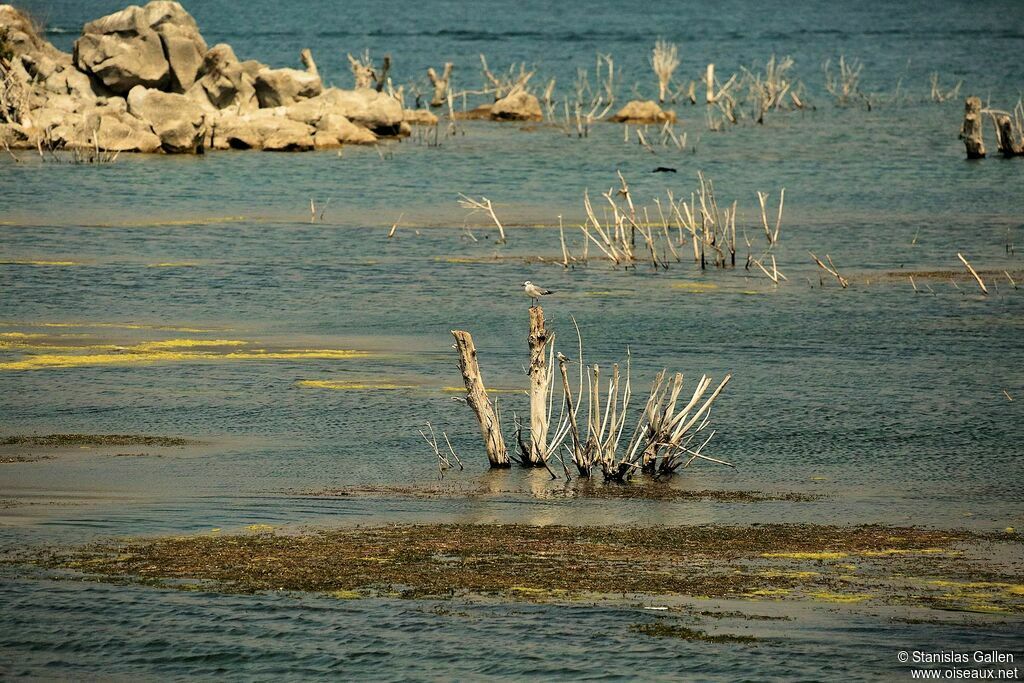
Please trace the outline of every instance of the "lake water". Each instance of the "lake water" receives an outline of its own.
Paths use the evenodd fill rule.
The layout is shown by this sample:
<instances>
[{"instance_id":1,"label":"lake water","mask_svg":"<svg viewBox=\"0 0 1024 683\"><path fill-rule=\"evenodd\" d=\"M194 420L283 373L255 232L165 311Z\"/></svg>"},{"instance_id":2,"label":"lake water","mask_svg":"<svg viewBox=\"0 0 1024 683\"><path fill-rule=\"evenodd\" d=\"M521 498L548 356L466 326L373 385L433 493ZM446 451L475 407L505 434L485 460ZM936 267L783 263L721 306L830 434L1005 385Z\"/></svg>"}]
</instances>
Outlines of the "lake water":
<instances>
[{"instance_id":1,"label":"lake water","mask_svg":"<svg viewBox=\"0 0 1024 683\"><path fill-rule=\"evenodd\" d=\"M1019 3L803 3L788 7L668 2L633 10L611 2L346 3L309 2L296 9L262 0L245 4L207 1L188 4L209 43L229 42L240 57L295 67L300 48L311 47L326 80L349 87L345 52L392 53L396 84L422 80L425 66L456 62L455 89L479 86L479 52L497 69L524 60L564 95L598 50L615 56L620 98L656 93L646 58L656 36L680 43L680 79L699 79L708 60L724 75L776 53L793 55L812 110L769 113L766 123L708 132L702 106L677 105L689 149L624 143L622 127L599 123L584 140L553 126L466 123L431 147L418 134L400 143L306 154L213 153L200 157L122 156L111 166L58 165L0 156L0 333L20 333L72 347L178 340L226 340L293 355L272 361L235 358L0 371L0 432L138 434L196 437L206 445L179 449L118 448L150 458L64 450L51 459L0 466L0 545L83 543L98 537L233 530L257 523L288 527L420 521L630 524L793 521L900 524L997 530L1024 526L1021 496L1024 298L1002 271L1022 282L1019 248L1024 226L1024 160L966 162L958 135L963 100L928 102L930 72L1006 110L1020 97L1024 7ZM344 603L308 596L224 596L62 582L6 573L0 585L0 672L39 678L320 677L411 679L560 678L763 680L887 677L903 674L893 647L1022 649L1018 622L993 619L974 627L894 624L889 610L786 607L798 617L756 648L644 638L625 628L647 617L639 607L466 604L378 600ZM527 304L518 287L526 278L557 291L544 308L568 355L575 354L574 316L586 342L586 358L608 367L629 352L638 395L661 368L734 378L715 407L712 454L739 465L735 471L705 463L674 479L672 486L824 494L822 501L747 504L568 499L535 495L552 484L539 472L488 472L472 414L445 389L460 384L449 330L473 332L486 381L496 387L525 387ZM582 195L614 187L618 169L627 177L638 205L694 191L698 169L714 180L720 203L739 202L738 228L760 241L756 191L787 192L778 263L789 279L779 286L743 267L702 273L686 259L664 271L614 269L604 261L568 270L534 258L560 259L559 215L573 254L581 254ZM493 495L436 499L310 497L301 492L350 486L410 486L434 482L437 463L417 432L427 421L446 431L468 467L445 481ZM119 2L27 2L59 48L69 49L83 22L120 8ZM822 62L841 54L864 61L862 89L877 94L874 107L836 107L822 87ZM456 202L458 193L492 198L510 236L505 246L481 216L468 217ZM820 280L807 251L830 254L852 287ZM392 390L331 390L309 382L394 383ZM990 296L964 277L957 251L984 273ZM354 349L369 355L342 359L309 357L294 350ZM528 409L525 396L501 394L503 412ZM25 349L0 347L0 365L26 358ZM323 207L323 221L309 223L309 199Z\"/></svg>"}]
</instances>

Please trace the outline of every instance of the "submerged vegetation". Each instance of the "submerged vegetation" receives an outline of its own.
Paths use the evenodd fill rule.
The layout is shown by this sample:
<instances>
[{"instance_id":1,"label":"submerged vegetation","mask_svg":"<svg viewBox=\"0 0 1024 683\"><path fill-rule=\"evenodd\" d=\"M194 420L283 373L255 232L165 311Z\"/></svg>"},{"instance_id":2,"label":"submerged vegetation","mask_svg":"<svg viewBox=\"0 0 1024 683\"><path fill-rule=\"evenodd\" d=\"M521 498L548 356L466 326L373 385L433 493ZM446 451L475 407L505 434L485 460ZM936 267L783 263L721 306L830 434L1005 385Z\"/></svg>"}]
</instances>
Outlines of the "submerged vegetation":
<instances>
[{"instance_id":1,"label":"submerged vegetation","mask_svg":"<svg viewBox=\"0 0 1024 683\"><path fill-rule=\"evenodd\" d=\"M979 611L1024 613L1024 580L1010 562L996 558L1019 556L1022 541L1018 535L982 535L965 531L935 531L909 527L768 524L755 526L599 527L500 525L405 525L278 534L268 525L255 525L244 535L209 534L141 540L116 540L76 548L25 551L11 561L74 571L106 581L141 581L169 587L199 586L207 590L246 593L283 590L328 593L343 591L347 597L383 594L415 598L489 594L516 600L577 600L588 596L667 595L767 599L793 599L845 603L871 602Z\"/></svg>"},{"instance_id":2,"label":"submerged vegetation","mask_svg":"<svg viewBox=\"0 0 1024 683\"><path fill-rule=\"evenodd\" d=\"M15 445L57 447L103 446L116 446L135 445L163 447L197 445L202 441L177 437L172 437L130 434L50 434L48 435L18 435L0 438L0 445Z\"/></svg>"}]
</instances>

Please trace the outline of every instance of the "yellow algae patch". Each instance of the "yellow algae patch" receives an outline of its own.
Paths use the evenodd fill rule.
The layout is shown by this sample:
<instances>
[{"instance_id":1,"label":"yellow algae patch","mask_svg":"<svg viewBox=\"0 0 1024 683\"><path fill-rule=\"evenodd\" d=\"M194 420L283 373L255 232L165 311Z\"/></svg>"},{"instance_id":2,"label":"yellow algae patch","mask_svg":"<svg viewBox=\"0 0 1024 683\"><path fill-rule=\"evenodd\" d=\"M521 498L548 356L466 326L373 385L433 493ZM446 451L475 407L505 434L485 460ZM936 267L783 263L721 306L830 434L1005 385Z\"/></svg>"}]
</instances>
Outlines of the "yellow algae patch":
<instances>
[{"instance_id":1,"label":"yellow algae patch","mask_svg":"<svg viewBox=\"0 0 1024 683\"><path fill-rule=\"evenodd\" d=\"M845 604L862 602L871 598L872 596L868 594L857 595L849 594L843 594L827 592L816 592L809 595L816 600L822 601Z\"/></svg>"},{"instance_id":2,"label":"yellow algae patch","mask_svg":"<svg viewBox=\"0 0 1024 683\"><path fill-rule=\"evenodd\" d=\"M162 362L188 362L226 360L288 360L311 359L334 360L370 357L369 353L355 350L327 349L269 351L264 349L235 351L175 350L182 348L186 349L242 344L247 342L225 342L221 340L211 340L205 344L202 340L169 340L170 344L158 342L147 342L134 346L122 347L108 353L44 353L25 357L20 360L0 363L0 370L33 370L51 368L64 368L109 365L126 365ZM76 347L77 351L89 347Z\"/></svg>"},{"instance_id":3,"label":"yellow algae patch","mask_svg":"<svg viewBox=\"0 0 1024 683\"><path fill-rule=\"evenodd\" d=\"M774 589L767 589L758 589L747 592L743 594L748 597L763 597L776 598L788 595L791 591L787 589L778 588Z\"/></svg>"},{"instance_id":4,"label":"yellow algae patch","mask_svg":"<svg viewBox=\"0 0 1024 683\"><path fill-rule=\"evenodd\" d=\"M841 559L846 558L849 554L842 552L819 551L817 552L782 552L762 553L762 557L771 558L778 558L804 560L822 560Z\"/></svg>"},{"instance_id":5,"label":"yellow algae patch","mask_svg":"<svg viewBox=\"0 0 1024 683\"><path fill-rule=\"evenodd\" d=\"M415 389L415 385L404 385L382 382L365 382L322 380L301 380L296 383L301 387L337 390L388 390Z\"/></svg>"},{"instance_id":6,"label":"yellow algae patch","mask_svg":"<svg viewBox=\"0 0 1024 683\"><path fill-rule=\"evenodd\" d=\"M348 590L336 590L325 593L330 597L343 600L352 600L361 599L362 595L356 591Z\"/></svg>"},{"instance_id":7,"label":"yellow algae patch","mask_svg":"<svg viewBox=\"0 0 1024 683\"><path fill-rule=\"evenodd\" d=\"M752 290L743 290L740 294L747 295L758 295L763 294L763 292Z\"/></svg>"},{"instance_id":8,"label":"yellow algae patch","mask_svg":"<svg viewBox=\"0 0 1024 683\"><path fill-rule=\"evenodd\" d=\"M258 524L253 524L246 527L247 530L253 533L272 533L275 529L270 525L256 523Z\"/></svg>"},{"instance_id":9,"label":"yellow algae patch","mask_svg":"<svg viewBox=\"0 0 1024 683\"><path fill-rule=\"evenodd\" d=\"M1004 590L1010 594L1019 595L1024 595L1024 584L1015 584L1003 582L958 582L946 580L930 580L928 585L960 591L971 589L991 589Z\"/></svg>"},{"instance_id":10,"label":"yellow algae patch","mask_svg":"<svg viewBox=\"0 0 1024 683\"><path fill-rule=\"evenodd\" d=\"M38 260L37 260L0 260L0 265L18 265L41 266L54 266L61 267L81 265L81 263L73 261Z\"/></svg>"},{"instance_id":11,"label":"yellow algae patch","mask_svg":"<svg viewBox=\"0 0 1024 683\"><path fill-rule=\"evenodd\" d=\"M25 339L46 337L47 335L40 333L7 332L0 333L0 338L9 339Z\"/></svg>"},{"instance_id":12,"label":"yellow algae patch","mask_svg":"<svg viewBox=\"0 0 1024 683\"><path fill-rule=\"evenodd\" d=\"M147 264L147 267L154 268L173 268L194 267L198 265L198 264L190 262L161 262L157 263Z\"/></svg>"},{"instance_id":13,"label":"yellow algae patch","mask_svg":"<svg viewBox=\"0 0 1024 683\"><path fill-rule=\"evenodd\" d=\"M787 571L770 569L766 569L759 572L760 575L769 577L807 579L814 578L820 576L820 572L808 571Z\"/></svg>"},{"instance_id":14,"label":"yellow algae patch","mask_svg":"<svg viewBox=\"0 0 1024 683\"><path fill-rule=\"evenodd\" d=\"M885 549L873 551L869 550L862 551L858 554L868 557L879 557L903 555L914 554L940 554L946 551L941 548L925 548L923 549Z\"/></svg>"},{"instance_id":15,"label":"yellow algae patch","mask_svg":"<svg viewBox=\"0 0 1024 683\"><path fill-rule=\"evenodd\" d=\"M698 293L712 291L718 289L718 285L712 283L694 282L680 282L672 284L672 288L694 293Z\"/></svg>"},{"instance_id":16,"label":"yellow algae patch","mask_svg":"<svg viewBox=\"0 0 1024 683\"><path fill-rule=\"evenodd\" d=\"M131 352L138 351L163 350L168 349L202 347L210 347L239 346L248 344L250 342L239 340L209 340L187 339L172 339L158 341L144 342L128 348Z\"/></svg>"}]
</instances>

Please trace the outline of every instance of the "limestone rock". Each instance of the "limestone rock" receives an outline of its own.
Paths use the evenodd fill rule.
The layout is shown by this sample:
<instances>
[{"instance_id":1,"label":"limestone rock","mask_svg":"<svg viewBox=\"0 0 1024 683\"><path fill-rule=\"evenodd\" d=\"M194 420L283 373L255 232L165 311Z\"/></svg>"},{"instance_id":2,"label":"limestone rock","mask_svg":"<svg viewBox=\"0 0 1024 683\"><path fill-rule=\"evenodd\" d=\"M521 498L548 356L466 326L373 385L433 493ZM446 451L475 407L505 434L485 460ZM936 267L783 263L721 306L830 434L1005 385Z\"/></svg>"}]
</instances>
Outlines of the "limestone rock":
<instances>
[{"instance_id":1,"label":"limestone rock","mask_svg":"<svg viewBox=\"0 0 1024 683\"><path fill-rule=\"evenodd\" d=\"M289 108L289 117L305 120L327 113L339 114L354 123L369 129L379 135L397 135L404 118L403 110L398 100L386 94L367 88L352 90L342 90L330 87L317 97L306 100Z\"/></svg>"},{"instance_id":2,"label":"limestone rock","mask_svg":"<svg viewBox=\"0 0 1024 683\"><path fill-rule=\"evenodd\" d=\"M365 127L356 124L340 114L329 113L320 118L315 125L316 131L315 138L318 147L331 147L343 144L374 144L377 140L377 136Z\"/></svg>"},{"instance_id":3,"label":"limestone rock","mask_svg":"<svg viewBox=\"0 0 1024 683\"><path fill-rule=\"evenodd\" d=\"M663 123L667 121L675 122L676 118L675 112L670 110L664 110L653 100L642 101L632 100L607 120L614 122L644 124Z\"/></svg>"},{"instance_id":4,"label":"limestone rock","mask_svg":"<svg viewBox=\"0 0 1024 683\"><path fill-rule=\"evenodd\" d=\"M181 94L163 92L136 86L127 97L128 111L133 115L149 124L160 139L163 150L174 153L189 153L202 152L206 131L205 115L202 109L187 97Z\"/></svg>"},{"instance_id":5,"label":"limestone rock","mask_svg":"<svg viewBox=\"0 0 1024 683\"><path fill-rule=\"evenodd\" d=\"M519 90L495 102L490 109L490 117L494 120L527 121L539 121L543 119L543 113L537 97L522 90Z\"/></svg>"},{"instance_id":6,"label":"limestone rock","mask_svg":"<svg viewBox=\"0 0 1024 683\"><path fill-rule=\"evenodd\" d=\"M0 123L0 147L6 146L11 149L26 148L30 146L29 143L30 137L28 131L21 125L14 123Z\"/></svg>"},{"instance_id":7,"label":"limestone rock","mask_svg":"<svg viewBox=\"0 0 1024 683\"><path fill-rule=\"evenodd\" d=\"M35 133L56 145L69 148L98 148L109 151L155 152L161 150L161 140L150 128L148 124L128 113L123 99L113 98L109 100L100 100L78 112L66 112L54 114L58 110L46 110L49 117L46 127L36 127Z\"/></svg>"},{"instance_id":8,"label":"limestone rock","mask_svg":"<svg viewBox=\"0 0 1024 683\"><path fill-rule=\"evenodd\" d=\"M417 109L411 110L407 109L403 111L404 122L414 125L436 126L439 120L437 116L427 109Z\"/></svg>"},{"instance_id":9,"label":"limestone rock","mask_svg":"<svg viewBox=\"0 0 1024 683\"><path fill-rule=\"evenodd\" d=\"M269 151L302 151L314 148L313 127L283 116L283 110L262 109L257 111L240 115L228 110L221 111L214 115L210 128L211 146L216 149L263 149Z\"/></svg>"},{"instance_id":10,"label":"limestone rock","mask_svg":"<svg viewBox=\"0 0 1024 683\"><path fill-rule=\"evenodd\" d=\"M0 4L0 29L7 29L7 42L13 52L14 57L27 54L34 56L41 55L56 60L62 55L55 47L39 35L39 29L27 15L9 4Z\"/></svg>"},{"instance_id":11,"label":"limestone rock","mask_svg":"<svg viewBox=\"0 0 1024 683\"><path fill-rule=\"evenodd\" d=\"M256 95L261 108L284 106L319 95L323 90L319 76L295 69L274 69L264 68L256 74L254 83Z\"/></svg>"},{"instance_id":12,"label":"limestone rock","mask_svg":"<svg viewBox=\"0 0 1024 683\"><path fill-rule=\"evenodd\" d=\"M492 105L490 104L484 104L470 110L464 111L458 111L454 112L454 118L457 120L490 120Z\"/></svg>"},{"instance_id":13,"label":"limestone rock","mask_svg":"<svg viewBox=\"0 0 1024 683\"><path fill-rule=\"evenodd\" d=\"M224 109L231 108L238 113L259 108L254 85L254 74L263 66L256 63L240 63L231 47L225 44L217 44L206 53L199 74L199 78L189 91L189 95L202 106L203 100L215 109Z\"/></svg>"},{"instance_id":14,"label":"limestone rock","mask_svg":"<svg viewBox=\"0 0 1024 683\"><path fill-rule=\"evenodd\" d=\"M155 0L142 7L134 5L86 24L81 37L75 42L74 61L78 68L96 78L112 93L125 94L137 86L182 92L194 83L207 47L193 18L178 3L167 0Z\"/></svg>"}]
</instances>

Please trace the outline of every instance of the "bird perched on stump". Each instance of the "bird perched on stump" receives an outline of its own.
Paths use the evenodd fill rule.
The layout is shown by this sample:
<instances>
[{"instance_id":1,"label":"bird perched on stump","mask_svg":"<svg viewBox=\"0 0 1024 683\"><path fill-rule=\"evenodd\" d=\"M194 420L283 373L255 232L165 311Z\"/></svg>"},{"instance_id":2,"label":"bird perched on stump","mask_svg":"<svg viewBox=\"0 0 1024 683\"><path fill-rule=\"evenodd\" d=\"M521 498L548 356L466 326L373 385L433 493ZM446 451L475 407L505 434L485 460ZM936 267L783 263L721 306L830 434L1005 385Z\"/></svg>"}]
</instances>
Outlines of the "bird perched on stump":
<instances>
[{"instance_id":1,"label":"bird perched on stump","mask_svg":"<svg viewBox=\"0 0 1024 683\"><path fill-rule=\"evenodd\" d=\"M522 284L524 292L532 301L532 305L537 305L537 304L542 296L549 295L553 293L552 291L540 287L534 284L530 281L527 281Z\"/></svg>"}]
</instances>

